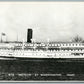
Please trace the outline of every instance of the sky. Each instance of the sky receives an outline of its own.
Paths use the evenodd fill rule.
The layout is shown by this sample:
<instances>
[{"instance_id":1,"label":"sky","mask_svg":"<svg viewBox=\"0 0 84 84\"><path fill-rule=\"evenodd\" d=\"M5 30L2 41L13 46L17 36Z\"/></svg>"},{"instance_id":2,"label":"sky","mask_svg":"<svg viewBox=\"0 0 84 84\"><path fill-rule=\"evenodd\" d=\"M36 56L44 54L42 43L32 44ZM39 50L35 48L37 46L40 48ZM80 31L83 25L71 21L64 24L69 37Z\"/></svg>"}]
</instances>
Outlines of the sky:
<instances>
[{"instance_id":1,"label":"sky","mask_svg":"<svg viewBox=\"0 0 84 84\"><path fill-rule=\"evenodd\" d=\"M47 41L47 39L50 39L50 41L71 41L71 39L77 35L78 35L84 39L84 2L0 2L0 40L1 38L1 33L5 33L6 35L7 36L2 36L2 39L7 38L8 41L17 41L18 38L18 41L22 41L24 39L26 42L27 40L27 29L29 28L33 29L33 39L35 39L35 41Z\"/></svg>"}]
</instances>

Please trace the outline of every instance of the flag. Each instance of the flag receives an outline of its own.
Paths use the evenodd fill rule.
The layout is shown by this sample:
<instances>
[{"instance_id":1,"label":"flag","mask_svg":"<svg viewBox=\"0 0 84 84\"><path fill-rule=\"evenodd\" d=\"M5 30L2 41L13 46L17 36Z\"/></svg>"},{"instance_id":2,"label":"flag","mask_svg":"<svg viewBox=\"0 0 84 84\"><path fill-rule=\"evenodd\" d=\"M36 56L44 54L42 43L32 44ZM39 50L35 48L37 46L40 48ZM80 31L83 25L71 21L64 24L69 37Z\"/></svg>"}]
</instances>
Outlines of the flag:
<instances>
[{"instance_id":1,"label":"flag","mask_svg":"<svg viewBox=\"0 0 84 84\"><path fill-rule=\"evenodd\" d=\"M3 33L1 34L4 36L7 34Z\"/></svg>"}]
</instances>

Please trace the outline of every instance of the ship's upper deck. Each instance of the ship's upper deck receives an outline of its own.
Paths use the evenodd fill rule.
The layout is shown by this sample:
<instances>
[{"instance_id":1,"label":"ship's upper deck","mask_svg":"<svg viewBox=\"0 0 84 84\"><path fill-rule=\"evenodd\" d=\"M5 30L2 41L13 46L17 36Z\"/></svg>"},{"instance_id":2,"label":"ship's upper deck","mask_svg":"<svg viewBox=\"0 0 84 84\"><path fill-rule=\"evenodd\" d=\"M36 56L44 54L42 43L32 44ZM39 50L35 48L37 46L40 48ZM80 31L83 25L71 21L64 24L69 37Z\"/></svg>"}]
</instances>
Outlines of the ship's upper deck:
<instances>
[{"instance_id":1,"label":"ship's upper deck","mask_svg":"<svg viewBox=\"0 0 84 84\"><path fill-rule=\"evenodd\" d=\"M7 43L0 43L0 48L22 48L23 45L25 48L84 48L84 43L72 42L51 42L49 43L45 42L47 43L43 42L41 42L37 43L39 42L32 43L28 43L24 42L26 43L18 42L11 42Z\"/></svg>"}]
</instances>

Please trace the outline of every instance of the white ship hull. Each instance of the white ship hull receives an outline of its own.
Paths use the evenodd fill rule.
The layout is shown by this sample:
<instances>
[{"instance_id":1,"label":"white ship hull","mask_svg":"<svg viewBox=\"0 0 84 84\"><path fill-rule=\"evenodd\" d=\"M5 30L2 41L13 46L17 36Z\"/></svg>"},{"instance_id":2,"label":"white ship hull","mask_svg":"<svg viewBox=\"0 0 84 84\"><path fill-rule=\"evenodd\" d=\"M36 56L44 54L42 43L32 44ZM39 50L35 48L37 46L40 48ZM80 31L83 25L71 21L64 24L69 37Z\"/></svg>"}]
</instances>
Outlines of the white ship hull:
<instances>
[{"instance_id":1,"label":"white ship hull","mask_svg":"<svg viewBox=\"0 0 84 84\"><path fill-rule=\"evenodd\" d=\"M0 46L0 59L7 59L5 58L10 59L15 59L19 58L23 59L21 58L28 59L34 59L32 58L37 59L70 59L68 58L73 59L83 59L84 57L84 44L80 43L71 43L73 44L69 43L64 43L60 44L60 42L58 46L58 44L50 44L52 45L47 44L49 45L45 44L21 44L23 43L19 44L16 43L12 44L11 43L9 44L1 43ZM47 47L45 46L47 45Z\"/></svg>"},{"instance_id":2,"label":"white ship hull","mask_svg":"<svg viewBox=\"0 0 84 84\"><path fill-rule=\"evenodd\" d=\"M52 58L57 59L61 58L59 59L70 59L68 58L75 59L83 59L84 57L84 53L83 55L84 51L84 50L80 51L52 51L54 52L50 51L38 51L24 50L0 50L0 59L7 59L5 58L10 59L15 59L19 58L23 59L21 58L29 59L27 58L31 59L35 58L33 59L42 59L40 58L45 59L46 58L47 59L51 59ZM79 53L79 55L75 55L72 53Z\"/></svg>"}]
</instances>

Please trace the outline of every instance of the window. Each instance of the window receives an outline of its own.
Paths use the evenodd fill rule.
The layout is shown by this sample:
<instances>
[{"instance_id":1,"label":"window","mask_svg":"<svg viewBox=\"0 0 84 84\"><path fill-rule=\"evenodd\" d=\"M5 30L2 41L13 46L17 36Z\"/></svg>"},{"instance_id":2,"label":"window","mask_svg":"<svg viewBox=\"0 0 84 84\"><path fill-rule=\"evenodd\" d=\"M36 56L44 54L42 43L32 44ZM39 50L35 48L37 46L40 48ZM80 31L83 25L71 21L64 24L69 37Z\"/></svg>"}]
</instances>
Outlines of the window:
<instances>
[{"instance_id":1,"label":"window","mask_svg":"<svg viewBox=\"0 0 84 84\"><path fill-rule=\"evenodd\" d=\"M66 46L68 45L67 43Z\"/></svg>"},{"instance_id":2,"label":"window","mask_svg":"<svg viewBox=\"0 0 84 84\"><path fill-rule=\"evenodd\" d=\"M62 44L63 46L65 45L63 44Z\"/></svg>"},{"instance_id":3,"label":"window","mask_svg":"<svg viewBox=\"0 0 84 84\"><path fill-rule=\"evenodd\" d=\"M71 45L74 46L74 44Z\"/></svg>"},{"instance_id":4,"label":"window","mask_svg":"<svg viewBox=\"0 0 84 84\"><path fill-rule=\"evenodd\" d=\"M71 44L68 45L71 46Z\"/></svg>"},{"instance_id":5,"label":"window","mask_svg":"<svg viewBox=\"0 0 84 84\"><path fill-rule=\"evenodd\" d=\"M54 46L54 44L51 45Z\"/></svg>"},{"instance_id":6,"label":"window","mask_svg":"<svg viewBox=\"0 0 84 84\"><path fill-rule=\"evenodd\" d=\"M54 45L57 46L57 44Z\"/></svg>"}]
</instances>

